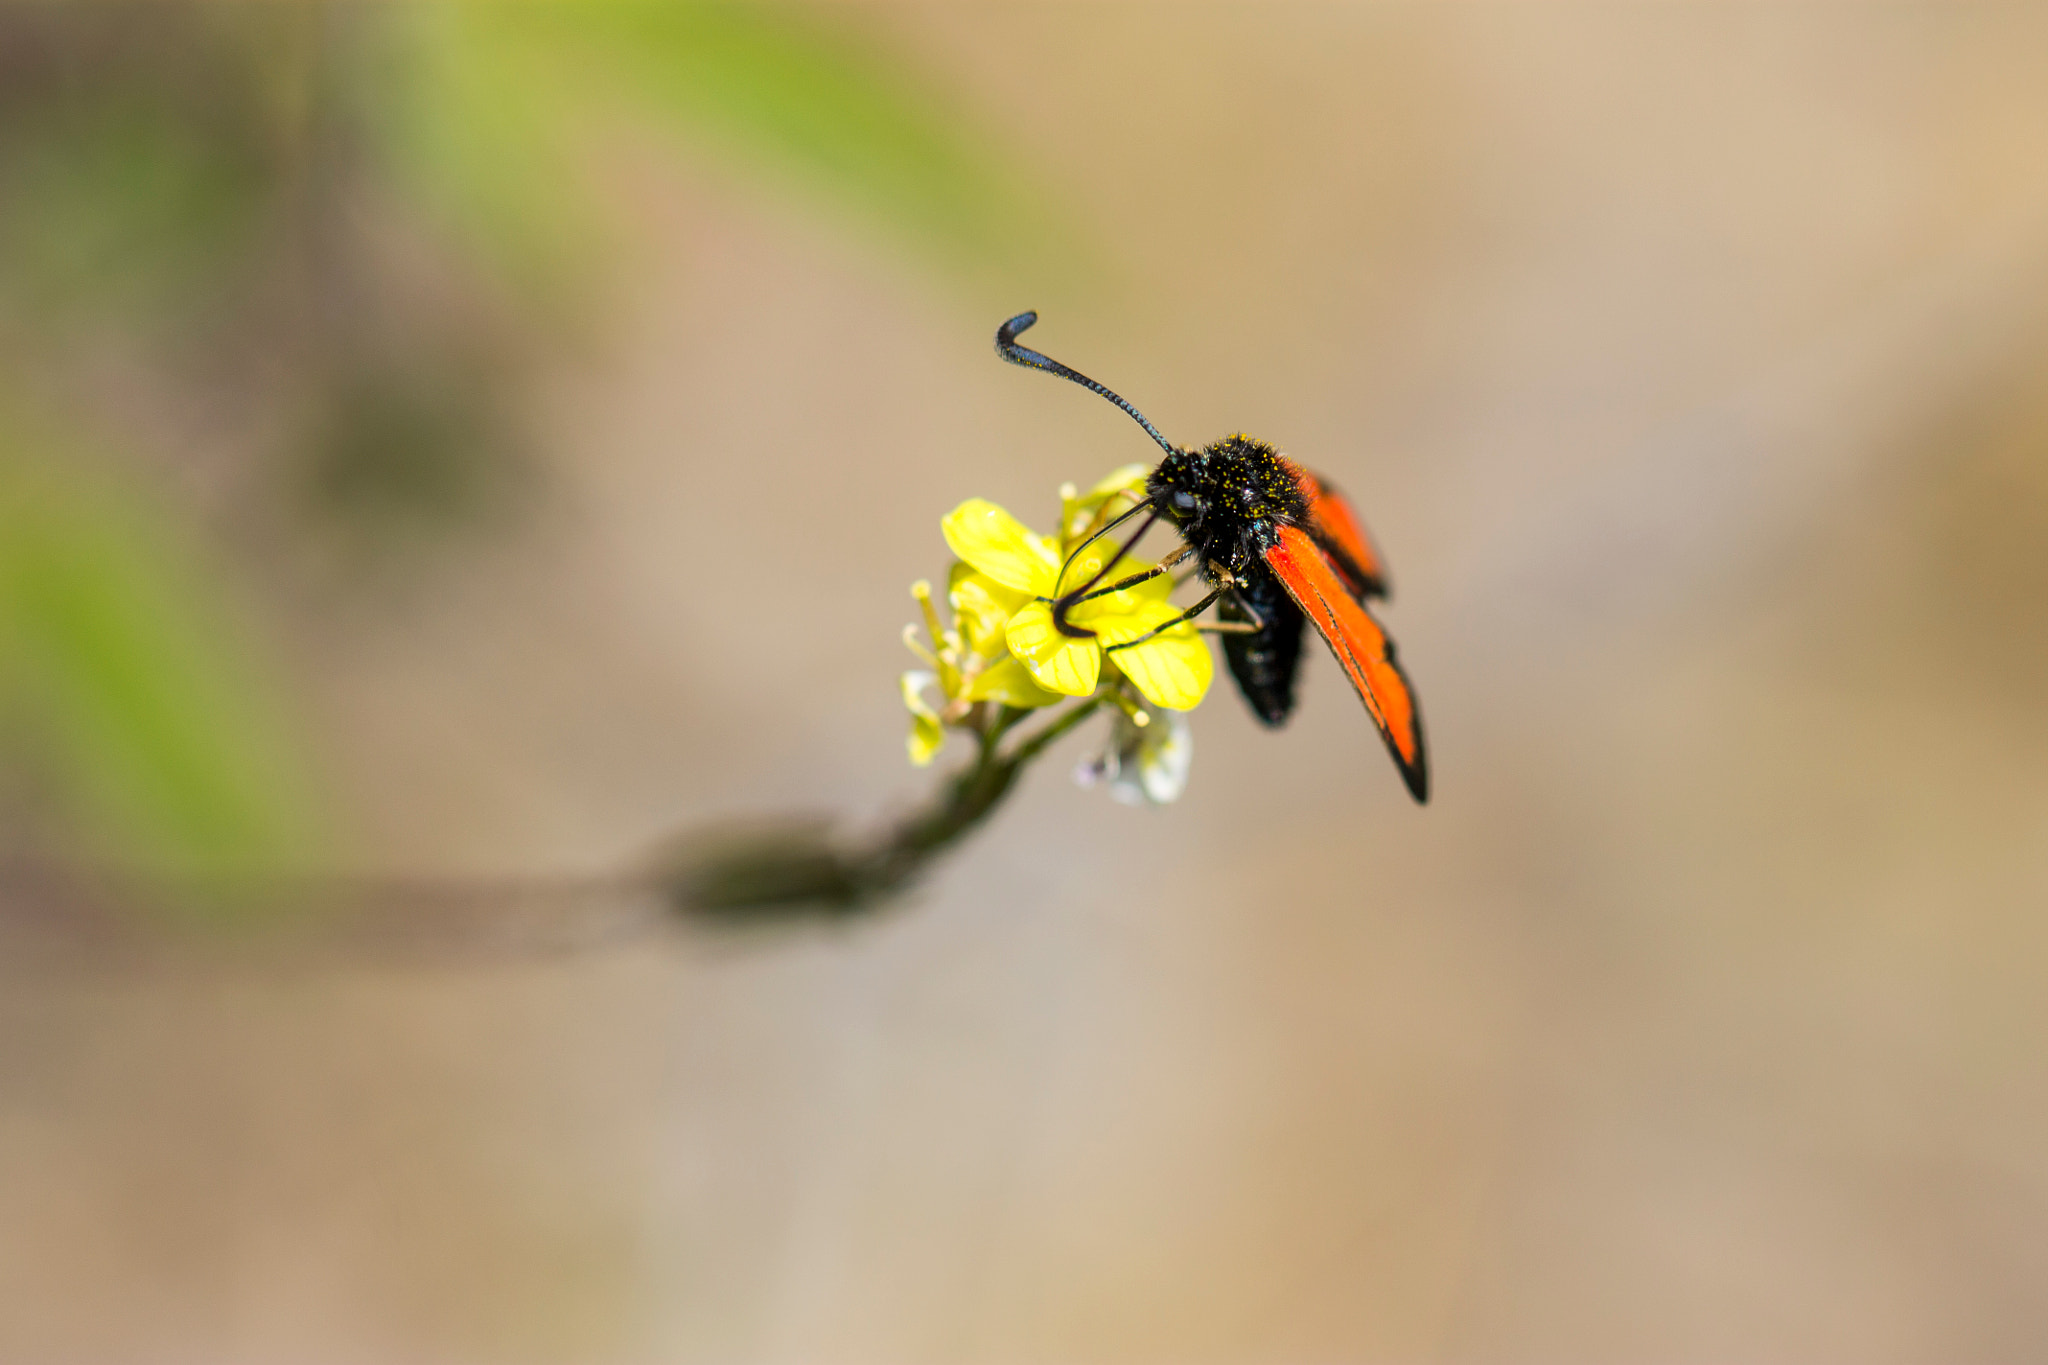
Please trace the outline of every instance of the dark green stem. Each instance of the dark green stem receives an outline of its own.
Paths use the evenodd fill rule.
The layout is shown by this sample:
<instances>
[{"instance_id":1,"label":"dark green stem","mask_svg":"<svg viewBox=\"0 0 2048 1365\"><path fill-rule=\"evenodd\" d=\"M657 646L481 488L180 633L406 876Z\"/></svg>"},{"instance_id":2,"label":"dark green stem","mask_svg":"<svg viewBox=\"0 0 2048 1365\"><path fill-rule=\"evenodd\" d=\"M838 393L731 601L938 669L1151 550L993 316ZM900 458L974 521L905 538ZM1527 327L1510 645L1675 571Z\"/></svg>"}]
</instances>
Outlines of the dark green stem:
<instances>
[{"instance_id":1,"label":"dark green stem","mask_svg":"<svg viewBox=\"0 0 2048 1365\"><path fill-rule=\"evenodd\" d=\"M1032 711L999 707L979 732L975 761L949 778L935 799L868 842L850 847L837 842L820 822L787 824L697 841L672 853L660 870L662 883L679 909L691 914L731 920L772 919L804 907L843 914L871 907L906 888L943 854L988 818L1009 794L1023 768L1100 707L1103 697L1098 693L1067 709L1004 753L1001 740Z\"/></svg>"}]
</instances>

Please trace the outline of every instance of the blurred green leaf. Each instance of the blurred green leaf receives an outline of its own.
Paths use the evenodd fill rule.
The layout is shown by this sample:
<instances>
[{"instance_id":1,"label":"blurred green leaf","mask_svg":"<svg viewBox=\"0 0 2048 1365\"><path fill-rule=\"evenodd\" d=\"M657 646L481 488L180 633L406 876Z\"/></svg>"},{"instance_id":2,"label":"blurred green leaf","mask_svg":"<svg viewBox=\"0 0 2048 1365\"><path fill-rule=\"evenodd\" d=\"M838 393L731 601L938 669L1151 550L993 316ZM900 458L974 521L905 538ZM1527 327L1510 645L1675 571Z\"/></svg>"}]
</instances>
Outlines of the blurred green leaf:
<instances>
[{"instance_id":1,"label":"blurred green leaf","mask_svg":"<svg viewBox=\"0 0 2048 1365\"><path fill-rule=\"evenodd\" d=\"M988 138L977 136L967 111L940 93L926 77L854 33L828 11L769 4L677 4L630 0L601 0L597 3L522 12L551 22L550 42L593 59L591 73L624 83L627 91L758 158L803 173L906 230L945 242L983 260L1023 246L1039 216L1021 191L1017 168L1006 163Z\"/></svg>"},{"instance_id":2,"label":"blurred green leaf","mask_svg":"<svg viewBox=\"0 0 2048 1365\"><path fill-rule=\"evenodd\" d=\"M95 856L211 876L279 869L304 858L314 838L313 802L276 694L232 620L224 591L156 507L105 477L85 474L77 448L0 411L0 716L8 721L9 745L52 782L76 840Z\"/></svg>"},{"instance_id":3,"label":"blurred green leaf","mask_svg":"<svg viewBox=\"0 0 2048 1365\"><path fill-rule=\"evenodd\" d=\"M775 4L652 3L648 0L589 0L585 3L483 4L438 7L411 16L417 88L394 135L420 189L502 251L529 264L563 260L563 247L591 226L574 218L575 137L589 132L592 115L617 112L667 125L726 153L737 165L812 186L927 248L974 266L1010 266L1072 249L1070 237L1046 210L1018 166L931 82L822 10Z\"/></svg>"},{"instance_id":4,"label":"blurred green leaf","mask_svg":"<svg viewBox=\"0 0 2048 1365\"><path fill-rule=\"evenodd\" d=\"M369 111L409 193L488 257L488 264L531 290L558 297L589 257L600 229L579 186L568 94L562 87L557 54L515 37L495 6L453 4L396 9L376 80L386 96Z\"/></svg>"},{"instance_id":5,"label":"blurred green leaf","mask_svg":"<svg viewBox=\"0 0 2048 1365\"><path fill-rule=\"evenodd\" d=\"M153 301L211 276L251 237L263 189L262 170L237 144L193 123L180 111L139 95L50 102L41 118L16 122L0 152L0 264L16 307L43 317L59 309Z\"/></svg>"}]
</instances>

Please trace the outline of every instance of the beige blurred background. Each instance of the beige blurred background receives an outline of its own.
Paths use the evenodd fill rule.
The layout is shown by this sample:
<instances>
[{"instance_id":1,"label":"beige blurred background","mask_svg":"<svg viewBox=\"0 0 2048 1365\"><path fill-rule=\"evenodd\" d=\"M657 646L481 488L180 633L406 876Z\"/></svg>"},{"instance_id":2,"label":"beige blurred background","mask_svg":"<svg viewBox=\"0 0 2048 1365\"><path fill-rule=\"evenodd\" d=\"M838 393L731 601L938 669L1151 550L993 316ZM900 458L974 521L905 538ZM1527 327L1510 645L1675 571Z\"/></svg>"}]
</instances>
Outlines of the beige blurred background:
<instances>
[{"instance_id":1,"label":"beige blurred background","mask_svg":"<svg viewBox=\"0 0 2048 1365\"><path fill-rule=\"evenodd\" d=\"M2048 1338L2048 15L2029 5L1309 4L676 8L0 8L0 725L7 882L0 988L0 1358L24 1361L2016 1361ZM1130 423L1081 391L997 363L991 330L1021 307L1044 310L1034 343L1122 390L1178 441L1261 433L1349 490L1394 564L1393 627L1426 704L1435 802L1415 809L1327 658L1313 656L1294 725L1262 733L1223 685L1197 713L1194 782L1179 807L1132 811L1067 783L1076 739L910 901L870 918L735 939L665 925L643 896L556 906L535 938L522 880L614 869L694 822L802 808L875 822L928 787L903 761L906 584L944 571L938 516L976 494L1046 523L1055 487L1149 455ZM149 863L477 880L453 935L441 903L392 894L376 946L318 948L320 908L243 892L227 912L74 883L58 866Z\"/></svg>"}]
</instances>

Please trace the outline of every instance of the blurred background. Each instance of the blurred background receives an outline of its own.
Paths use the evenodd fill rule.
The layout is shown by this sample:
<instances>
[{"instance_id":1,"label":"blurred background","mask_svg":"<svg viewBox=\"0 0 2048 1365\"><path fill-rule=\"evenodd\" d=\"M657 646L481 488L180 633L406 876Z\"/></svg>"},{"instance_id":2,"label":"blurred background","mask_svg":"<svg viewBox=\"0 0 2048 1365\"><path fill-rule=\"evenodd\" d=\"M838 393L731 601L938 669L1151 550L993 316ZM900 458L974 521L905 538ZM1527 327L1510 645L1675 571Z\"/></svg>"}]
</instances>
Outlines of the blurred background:
<instances>
[{"instance_id":1,"label":"blurred background","mask_svg":"<svg viewBox=\"0 0 2048 1365\"><path fill-rule=\"evenodd\" d=\"M0 6L0 1031L0 1355L12 1360L597 1361L2016 1360L2048 1337L2048 152L2048 14L2025 5L667 4ZM910 581L944 571L938 516L976 494L1049 525L1056 488L1152 453L1130 422L1082 392L996 361L994 325L1038 307L1033 343L1123 391L1180 442L1251 430L1348 490L1394 565L1393 628L1428 713L1437 796L1413 808L1352 697L1318 651L1293 726L1263 733L1223 685L1194 716L1198 761L1179 807L1132 811L1067 783L1079 736L910 901L871 917L739 940L667 924L645 895L547 896L549 880L607 873L701 822L804 809L873 824L918 799L896 684ZM377 903L368 940L334 928L358 899Z\"/></svg>"}]
</instances>

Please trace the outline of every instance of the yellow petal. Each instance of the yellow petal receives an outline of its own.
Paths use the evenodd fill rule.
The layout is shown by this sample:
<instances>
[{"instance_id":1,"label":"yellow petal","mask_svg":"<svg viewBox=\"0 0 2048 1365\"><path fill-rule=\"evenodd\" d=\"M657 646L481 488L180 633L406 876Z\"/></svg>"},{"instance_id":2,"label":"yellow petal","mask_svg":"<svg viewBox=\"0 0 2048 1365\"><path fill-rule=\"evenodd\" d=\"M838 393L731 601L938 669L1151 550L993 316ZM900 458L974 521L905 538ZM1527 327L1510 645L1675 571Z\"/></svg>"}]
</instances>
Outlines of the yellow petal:
<instances>
[{"instance_id":1,"label":"yellow petal","mask_svg":"<svg viewBox=\"0 0 2048 1365\"><path fill-rule=\"evenodd\" d=\"M1007 642L1011 653L1022 662L1038 685L1063 695L1080 696L1092 693L1098 680L1101 660L1101 649L1094 638L1077 639L1061 634L1053 625L1050 607L1046 602L1034 601L1022 608L1007 624Z\"/></svg>"},{"instance_id":2,"label":"yellow petal","mask_svg":"<svg viewBox=\"0 0 2048 1365\"><path fill-rule=\"evenodd\" d=\"M1209 649L1191 624L1183 623L1139 643L1112 650L1109 657L1153 705L1170 710L1190 710L1201 701L1214 677L1214 662ZM1126 641L1135 640L1181 613L1169 603L1151 602L1112 618L1090 622L1106 648Z\"/></svg>"},{"instance_id":3,"label":"yellow petal","mask_svg":"<svg viewBox=\"0 0 2048 1365\"><path fill-rule=\"evenodd\" d=\"M949 600L954 610L956 626L968 651L987 659L999 657L1006 651L1005 628L1010 617L1030 599L1028 594L1006 587L965 563L956 563L949 578Z\"/></svg>"},{"instance_id":4,"label":"yellow petal","mask_svg":"<svg viewBox=\"0 0 2048 1365\"><path fill-rule=\"evenodd\" d=\"M1149 465L1136 463L1123 466L1114 471L1088 490L1080 499L1080 505L1087 507L1098 505L1110 497L1126 490L1142 490L1151 470Z\"/></svg>"},{"instance_id":5,"label":"yellow petal","mask_svg":"<svg viewBox=\"0 0 2048 1365\"><path fill-rule=\"evenodd\" d=\"M912 726L908 739L909 756L914 765L923 766L928 765L944 741L944 731L938 715L923 698L923 689L934 682L934 675L930 671L912 670L901 675L900 684L905 705L912 715Z\"/></svg>"},{"instance_id":6,"label":"yellow petal","mask_svg":"<svg viewBox=\"0 0 2048 1365\"><path fill-rule=\"evenodd\" d=\"M926 670L911 670L900 675L900 685L905 706L913 715L937 718L937 713L923 698L923 689L935 682L934 674Z\"/></svg>"},{"instance_id":7,"label":"yellow petal","mask_svg":"<svg viewBox=\"0 0 2048 1365\"><path fill-rule=\"evenodd\" d=\"M920 767L929 765L944 742L944 729L936 719L923 716L913 716L911 730L907 738L907 749L911 763Z\"/></svg>"},{"instance_id":8,"label":"yellow petal","mask_svg":"<svg viewBox=\"0 0 2048 1365\"><path fill-rule=\"evenodd\" d=\"M942 534L955 555L1002 586L1030 595L1050 595L1058 568L1058 559L1043 541L1001 507L979 498L965 501L942 519Z\"/></svg>"},{"instance_id":9,"label":"yellow petal","mask_svg":"<svg viewBox=\"0 0 2048 1365\"><path fill-rule=\"evenodd\" d=\"M1062 696L1039 686L1020 660L1007 654L1002 660L980 673L969 686L967 697L974 701L988 700L1019 708L1036 708L1054 704L1062 700Z\"/></svg>"},{"instance_id":10,"label":"yellow petal","mask_svg":"<svg viewBox=\"0 0 2048 1365\"><path fill-rule=\"evenodd\" d=\"M1092 531L1112 516L1126 510L1143 496L1143 487L1150 473L1149 465L1133 464L1118 468L1083 494L1072 494L1072 485L1062 486L1063 525L1072 541Z\"/></svg>"},{"instance_id":11,"label":"yellow petal","mask_svg":"<svg viewBox=\"0 0 2048 1365\"><path fill-rule=\"evenodd\" d=\"M1132 587L1076 603L1068 609L1066 616L1069 623L1098 631L1104 622L1115 621L1135 613L1142 614L1149 630L1157 622L1170 619L1179 609L1166 610L1171 605L1165 600L1173 590L1171 577L1161 574ZM1105 579L1108 584L1150 567L1146 562L1126 560L1118 564ZM1122 633L1117 639L1131 639L1143 631Z\"/></svg>"}]
</instances>

